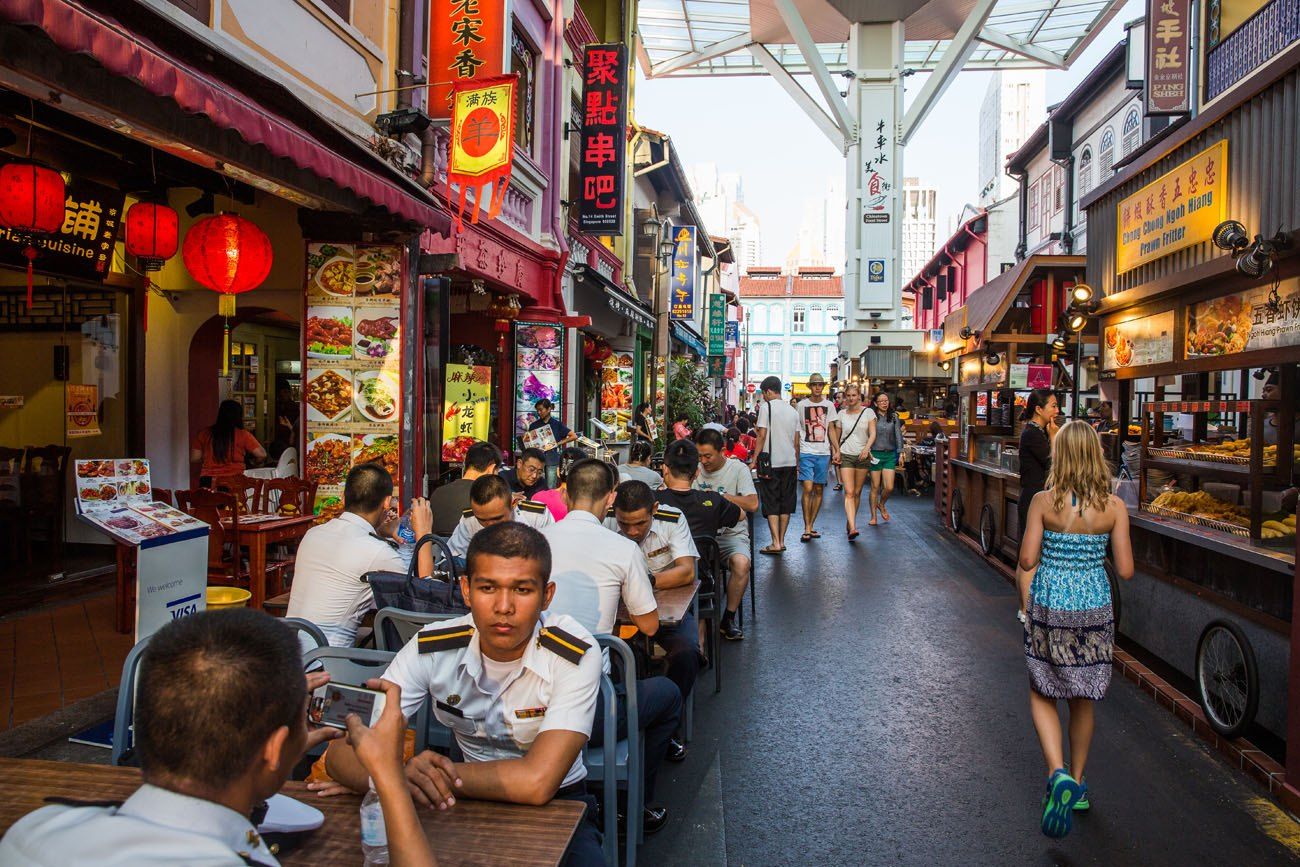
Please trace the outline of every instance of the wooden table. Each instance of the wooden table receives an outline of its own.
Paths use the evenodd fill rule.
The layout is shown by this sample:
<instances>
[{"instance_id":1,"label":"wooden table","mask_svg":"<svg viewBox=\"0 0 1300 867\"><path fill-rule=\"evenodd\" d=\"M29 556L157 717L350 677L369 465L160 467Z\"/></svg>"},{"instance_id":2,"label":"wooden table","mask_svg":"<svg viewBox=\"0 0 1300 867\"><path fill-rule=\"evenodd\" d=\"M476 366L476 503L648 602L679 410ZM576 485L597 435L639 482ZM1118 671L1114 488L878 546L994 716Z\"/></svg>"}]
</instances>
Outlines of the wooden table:
<instances>
[{"instance_id":1,"label":"wooden table","mask_svg":"<svg viewBox=\"0 0 1300 867\"><path fill-rule=\"evenodd\" d=\"M578 801L556 800L541 808L464 799L448 812L419 809L420 818L434 849L440 867L470 867L474 865L558 865L580 820L585 805ZM23 815L44 805L43 799L50 796L100 800L125 799L140 786L139 769L20 759L0 759L0 834ZM281 793L313 805L325 815L324 825L306 838L301 845L277 858L284 865L316 865L320 867L354 867L361 862L359 827L360 797L352 794L322 799L307 791L304 782L287 782Z\"/></svg>"},{"instance_id":2,"label":"wooden table","mask_svg":"<svg viewBox=\"0 0 1300 867\"><path fill-rule=\"evenodd\" d=\"M657 604L660 627L674 627L680 624L689 612L701 584L698 579L686 585L661 590L657 588L654 592ZM618 623L629 624L634 622L620 600Z\"/></svg>"},{"instance_id":3,"label":"wooden table","mask_svg":"<svg viewBox=\"0 0 1300 867\"><path fill-rule=\"evenodd\" d=\"M252 595L249 607L260 611L266 595L267 546L273 544L300 540L318 519L313 515L300 515L292 517L283 517L271 515L257 520L245 520L239 524L240 542L249 549L249 588ZM222 525L229 531L231 527L230 519L225 519Z\"/></svg>"}]
</instances>

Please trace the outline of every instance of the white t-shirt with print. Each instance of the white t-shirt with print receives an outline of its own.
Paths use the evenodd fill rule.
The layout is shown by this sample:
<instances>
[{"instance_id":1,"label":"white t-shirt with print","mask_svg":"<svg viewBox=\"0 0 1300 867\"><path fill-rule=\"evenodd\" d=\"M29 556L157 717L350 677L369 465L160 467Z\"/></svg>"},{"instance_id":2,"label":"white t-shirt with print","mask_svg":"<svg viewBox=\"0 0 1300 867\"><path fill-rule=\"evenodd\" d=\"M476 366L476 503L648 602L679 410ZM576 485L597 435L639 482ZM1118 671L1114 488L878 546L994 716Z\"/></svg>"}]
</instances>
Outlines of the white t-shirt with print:
<instances>
[{"instance_id":1,"label":"white t-shirt with print","mask_svg":"<svg viewBox=\"0 0 1300 867\"><path fill-rule=\"evenodd\" d=\"M799 400L797 410L800 427L801 453L816 455L827 455L831 453L829 433L831 424L840 418L833 402L824 397L819 403L806 398Z\"/></svg>"},{"instance_id":2,"label":"white t-shirt with print","mask_svg":"<svg viewBox=\"0 0 1300 867\"><path fill-rule=\"evenodd\" d=\"M789 403L779 398L761 403L757 415L756 428L767 428L767 437L762 451L770 451L772 467L792 467L796 465L795 441L799 434L799 415Z\"/></svg>"}]
</instances>

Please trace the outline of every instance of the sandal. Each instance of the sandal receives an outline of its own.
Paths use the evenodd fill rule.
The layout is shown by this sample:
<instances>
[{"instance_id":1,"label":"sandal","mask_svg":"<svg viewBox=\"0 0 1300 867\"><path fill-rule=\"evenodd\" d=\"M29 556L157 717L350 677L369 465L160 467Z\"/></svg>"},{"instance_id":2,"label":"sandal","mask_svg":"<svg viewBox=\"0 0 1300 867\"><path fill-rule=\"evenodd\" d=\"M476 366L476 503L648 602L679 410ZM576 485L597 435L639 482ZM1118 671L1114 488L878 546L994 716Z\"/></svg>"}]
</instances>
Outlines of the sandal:
<instances>
[{"instance_id":1,"label":"sandal","mask_svg":"<svg viewBox=\"0 0 1300 867\"><path fill-rule=\"evenodd\" d=\"M882 505L879 510L882 518L886 521L890 521L890 516L887 510L883 506Z\"/></svg>"},{"instance_id":2,"label":"sandal","mask_svg":"<svg viewBox=\"0 0 1300 867\"><path fill-rule=\"evenodd\" d=\"M859 531L853 530L848 532L848 542L854 542L859 535Z\"/></svg>"},{"instance_id":3,"label":"sandal","mask_svg":"<svg viewBox=\"0 0 1300 867\"><path fill-rule=\"evenodd\" d=\"M778 556L784 553L784 547L776 548L768 546L760 549L759 553L771 556Z\"/></svg>"},{"instance_id":4,"label":"sandal","mask_svg":"<svg viewBox=\"0 0 1300 867\"><path fill-rule=\"evenodd\" d=\"M811 538L816 539L820 539L822 536L818 531L812 530L808 534Z\"/></svg>"},{"instance_id":5,"label":"sandal","mask_svg":"<svg viewBox=\"0 0 1300 867\"><path fill-rule=\"evenodd\" d=\"M801 543L807 543L811 541L813 537L810 533L803 533L800 538Z\"/></svg>"}]
</instances>

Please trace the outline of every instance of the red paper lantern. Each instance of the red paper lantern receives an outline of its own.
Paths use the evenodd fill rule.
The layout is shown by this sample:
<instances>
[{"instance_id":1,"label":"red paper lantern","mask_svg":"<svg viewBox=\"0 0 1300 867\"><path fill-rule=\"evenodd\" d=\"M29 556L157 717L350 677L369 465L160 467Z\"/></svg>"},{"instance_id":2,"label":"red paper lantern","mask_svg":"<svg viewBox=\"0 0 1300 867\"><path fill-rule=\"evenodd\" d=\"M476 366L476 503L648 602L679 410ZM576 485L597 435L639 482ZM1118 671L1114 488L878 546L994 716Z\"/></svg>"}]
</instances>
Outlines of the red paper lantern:
<instances>
[{"instance_id":1,"label":"red paper lantern","mask_svg":"<svg viewBox=\"0 0 1300 867\"><path fill-rule=\"evenodd\" d=\"M164 261L176 254L179 243L179 221L177 212L166 205L146 202L137 202L128 209L125 220L125 246L127 251L138 258L141 268L145 271L160 271Z\"/></svg>"},{"instance_id":2,"label":"red paper lantern","mask_svg":"<svg viewBox=\"0 0 1300 867\"><path fill-rule=\"evenodd\" d=\"M258 287L269 275L273 259L271 242L265 233L252 222L236 215L222 214L204 218L193 225L185 237L182 253L185 267L197 282L222 295L221 314L227 316L234 315L234 296Z\"/></svg>"},{"instance_id":3,"label":"red paper lantern","mask_svg":"<svg viewBox=\"0 0 1300 867\"><path fill-rule=\"evenodd\" d=\"M588 335L583 334L583 357L588 360L593 360L597 345L595 339Z\"/></svg>"},{"instance_id":4,"label":"red paper lantern","mask_svg":"<svg viewBox=\"0 0 1300 867\"><path fill-rule=\"evenodd\" d=\"M34 244L35 236L59 233L65 218L66 185L60 173L31 163L9 163L0 168L0 224L10 228L13 239L25 245L24 254L28 261L27 276L27 307L30 312L32 304L33 263L38 253Z\"/></svg>"}]
</instances>

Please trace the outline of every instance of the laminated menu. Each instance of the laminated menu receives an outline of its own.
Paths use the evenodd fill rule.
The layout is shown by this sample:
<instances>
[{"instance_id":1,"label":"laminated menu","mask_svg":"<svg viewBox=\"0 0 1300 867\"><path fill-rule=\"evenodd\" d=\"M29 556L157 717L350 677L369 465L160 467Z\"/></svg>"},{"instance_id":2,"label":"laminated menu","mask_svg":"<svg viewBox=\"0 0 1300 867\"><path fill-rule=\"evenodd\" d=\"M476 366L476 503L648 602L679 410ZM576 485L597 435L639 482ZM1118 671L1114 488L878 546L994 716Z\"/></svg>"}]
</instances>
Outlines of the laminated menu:
<instances>
[{"instance_id":1,"label":"laminated menu","mask_svg":"<svg viewBox=\"0 0 1300 867\"><path fill-rule=\"evenodd\" d=\"M632 410L632 396L634 369L634 359L632 353L623 351L616 351L602 363L601 380L600 420L613 431L612 438L619 442L626 442L632 438L629 428Z\"/></svg>"},{"instance_id":2,"label":"laminated menu","mask_svg":"<svg viewBox=\"0 0 1300 867\"><path fill-rule=\"evenodd\" d=\"M84 520L100 529L112 538L130 545L138 545L147 540L173 536L187 531L205 528L205 524L189 515L163 503L153 502L149 460L129 459L95 459L74 461L78 514Z\"/></svg>"},{"instance_id":3,"label":"laminated menu","mask_svg":"<svg viewBox=\"0 0 1300 867\"><path fill-rule=\"evenodd\" d=\"M400 482L399 437L401 417L402 311L402 251L401 247L346 244L309 243L307 249L303 395L306 438L303 465L304 475L318 484L315 512L331 517L341 511L343 483L349 469L359 462L380 462Z\"/></svg>"},{"instance_id":4,"label":"laminated menu","mask_svg":"<svg viewBox=\"0 0 1300 867\"><path fill-rule=\"evenodd\" d=\"M538 417L535 411L535 403L546 398L558 407L563 405L563 385L564 333L562 327L554 324L516 321L514 334L515 362L515 434L523 439L529 427Z\"/></svg>"}]
</instances>

